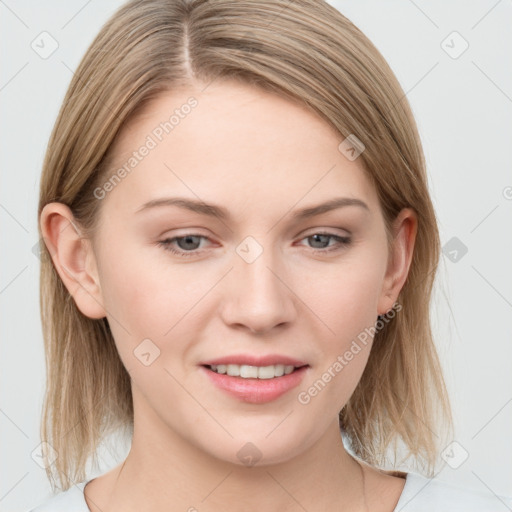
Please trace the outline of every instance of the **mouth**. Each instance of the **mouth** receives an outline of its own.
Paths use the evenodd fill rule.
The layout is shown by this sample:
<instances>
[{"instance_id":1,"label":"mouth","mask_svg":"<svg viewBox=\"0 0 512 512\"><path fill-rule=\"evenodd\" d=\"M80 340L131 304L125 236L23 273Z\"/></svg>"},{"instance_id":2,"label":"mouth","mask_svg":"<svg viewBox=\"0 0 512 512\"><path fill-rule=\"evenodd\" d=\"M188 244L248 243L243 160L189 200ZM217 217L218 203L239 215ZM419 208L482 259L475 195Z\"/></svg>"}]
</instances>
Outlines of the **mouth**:
<instances>
[{"instance_id":1,"label":"mouth","mask_svg":"<svg viewBox=\"0 0 512 512\"><path fill-rule=\"evenodd\" d=\"M248 365L231 364L205 364L198 366L206 376L211 384L226 395L239 401L254 404L262 404L273 401L280 397L285 395L301 383L310 366L305 364L299 366L279 364L262 366Z\"/></svg>"},{"instance_id":2,"label":"mouth","mask_svg":"<svg viewBox=\"0 0 512 512\"><path fill-rule=\"evenodd\" d=\"M262 380L278 378L292 373L302 368L310 365L303 365L297 366L280 364L264 366L243 365L235 364L221 364L203 365L207 369L215 373L232 377L239 377L243 379L260 379Z\"/></svg>"}]
</instances>

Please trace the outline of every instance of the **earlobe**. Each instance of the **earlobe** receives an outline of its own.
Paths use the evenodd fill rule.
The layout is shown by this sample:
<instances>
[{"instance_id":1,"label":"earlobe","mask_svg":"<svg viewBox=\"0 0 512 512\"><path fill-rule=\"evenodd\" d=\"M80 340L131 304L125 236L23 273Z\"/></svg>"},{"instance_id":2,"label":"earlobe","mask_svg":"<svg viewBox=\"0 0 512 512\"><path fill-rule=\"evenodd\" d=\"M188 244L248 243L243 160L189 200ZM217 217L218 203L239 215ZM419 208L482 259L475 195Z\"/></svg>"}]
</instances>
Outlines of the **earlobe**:
<instances>
[{"instance_id":1,"label":"earlobe","mask_svg":"<svg viewBox=\"0 0 512 512\"><path fill-rule=\"evenodd\" d=\"M77 222L68 206L62 203L55 202L46 204L41 213L40 222L42 235L58 274L81 312L87 317L97 319L105 317L106 313L103 303L99 278L95 264L88 268L88 261L95 263L95 256L90 241L83 237Z\"/></svg>"},{"instance_id":2,"label":"earlobe","mask_svg":"<svg viewBox=\"0 0 512 512\"><path fill-rule=\"evenodd\" d=\"M392 249L388 263L378 307L378 315L384 315L393 307L406 280L412 260L417 229L417 217L415 212L410 208L403 208L393 223L393 233L394 237L392 245Z\"/></svg>"}]
</instances>

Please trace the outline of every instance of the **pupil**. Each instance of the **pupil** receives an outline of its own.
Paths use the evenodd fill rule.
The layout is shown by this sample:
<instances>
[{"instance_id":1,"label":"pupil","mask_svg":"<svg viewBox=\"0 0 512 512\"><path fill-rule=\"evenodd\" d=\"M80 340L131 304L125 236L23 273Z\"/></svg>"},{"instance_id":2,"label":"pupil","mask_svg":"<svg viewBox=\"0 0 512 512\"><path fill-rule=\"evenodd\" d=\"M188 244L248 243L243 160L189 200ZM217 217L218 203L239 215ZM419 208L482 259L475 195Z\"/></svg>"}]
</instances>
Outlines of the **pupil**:
<instances>
[{"instance_id":1,"label":"pupil","mask_svg":"<svg viewBox=\"0 0 512 512\"><path fill-rule=\"evenodd\" d=\"M194 247L186 246L187 243L191 243L194 245L193 241L190 240L197 239L196 243L195 241L196 246L199 242L199 236L195 236L191 235L193 236L188 236L178 239L178 245L183 249L195 249L198 247ZM181 246L183 242L185 243L185 247Z\"/></svg>"},{"instance_id":2,"label":"pupil","mask_svg":"<svg viewBox=\"0 0 512 512\"><path fill-rule=\"evenodd\" d=\"M318 241L319 239L319 237L324 237L324 242L328 242L328 235L318 234L316 234L311 237L312 238L313 238L314 243ZM322 244L321 240L320 243L321 244Z\"/></svg>"}]
</instances>

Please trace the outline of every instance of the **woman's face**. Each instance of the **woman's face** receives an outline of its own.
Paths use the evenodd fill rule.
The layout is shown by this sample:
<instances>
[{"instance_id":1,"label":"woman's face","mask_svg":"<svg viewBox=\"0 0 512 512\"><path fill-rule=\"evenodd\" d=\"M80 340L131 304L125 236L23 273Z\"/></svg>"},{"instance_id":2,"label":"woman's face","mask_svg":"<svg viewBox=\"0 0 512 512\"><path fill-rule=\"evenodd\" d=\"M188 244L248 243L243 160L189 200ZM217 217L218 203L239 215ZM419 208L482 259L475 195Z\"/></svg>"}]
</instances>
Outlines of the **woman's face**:
<instances>
[{"instance_id":1,"label":"woman's face","mask_svg":"<svg viewBox=\"0 0 512 512\"><path fill-rule=\"evenodd\" d=\"M94 271L100 290L97 301L102 304L123 363L132 377L136 423L157 435L168 433L219 459L243 465L251 459L272 463L291 459L322 438L352 394L365 368L372 342L370 331L379 315L392 308L406 273L407 262L390 268L384 222L375 191L364 174L361 159L337 148L344 139L313 113L289 101L250 86L223 81L201 88L170 92L153 101L124 131L116 146L111 180L95 192L101 204L101 225L95 240ZM252 379L217 373L204 366L219 363L218 371L241 372ZM344 199L352 202L332 208L319 206ZM288 366L303 368L281 376ZM153 201L163 202L157 206L146 206Z\"/></svg>"}]
</instances>

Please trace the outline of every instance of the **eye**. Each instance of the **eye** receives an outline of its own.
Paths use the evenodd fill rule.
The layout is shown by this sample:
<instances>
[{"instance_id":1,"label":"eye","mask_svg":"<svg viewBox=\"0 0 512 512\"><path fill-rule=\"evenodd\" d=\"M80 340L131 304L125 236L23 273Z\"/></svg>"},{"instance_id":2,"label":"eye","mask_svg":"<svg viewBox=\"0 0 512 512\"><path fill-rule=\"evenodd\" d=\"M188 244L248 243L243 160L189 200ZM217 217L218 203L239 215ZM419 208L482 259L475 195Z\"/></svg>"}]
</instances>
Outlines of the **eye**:
<instances>
[{"instance_id":1,"label":"eye","mask_svg":"<svg viewBox=\"0 0 512 512\"><path fill-rule=\"evenodd\" d=\"M172 253L177 255L186 257L196 255L198 255L197 246L200 242L200 239L207 239L207 237L200 235L191 233L179 237L175 237L166 239L157 243L161 246L166 250ZM175 241L178 246L178 249L175 248L174 243Z\"/></svg>"},{"instance_id":2,"label":"eye","mask_svg":"<svg viewBox=\"0 0 512 512\"><path fill-rule=\"evenodd\" d=\"M320 252L322 253L340 250L347 246L351 244L351 238L349 237L337 235L331 233L323 232L315 233L304 238L303 240L311 240L316 247L314 245L313 248L314 252ZM334 240L336 243L330 246L328 245L331 240Z\"/></svg>"},{"instance_id":3,"label":"eye","mask_svg":"<svg viewBox=\"0 0 512 512\"><path fill-rule=\"evenodd\" d=\"M208 238L202 235L192 233L177 237L173 237L158 242L158 244L168 251L179 256L187 257L199 254L202 251L198 251L201 239L209 240ZM313 252L325 253L339 250L351 244L351 238L324 232L318 232L301 239L304 240L311 240L315 246L312 247ZM336 243L333 245L328 245L333 239Z\"/></svg>"}]
</instances>

